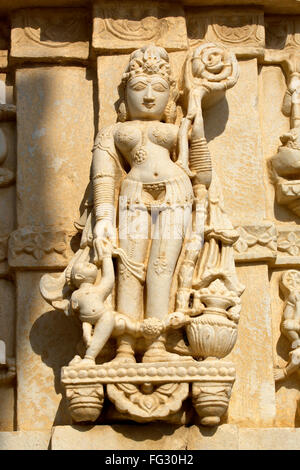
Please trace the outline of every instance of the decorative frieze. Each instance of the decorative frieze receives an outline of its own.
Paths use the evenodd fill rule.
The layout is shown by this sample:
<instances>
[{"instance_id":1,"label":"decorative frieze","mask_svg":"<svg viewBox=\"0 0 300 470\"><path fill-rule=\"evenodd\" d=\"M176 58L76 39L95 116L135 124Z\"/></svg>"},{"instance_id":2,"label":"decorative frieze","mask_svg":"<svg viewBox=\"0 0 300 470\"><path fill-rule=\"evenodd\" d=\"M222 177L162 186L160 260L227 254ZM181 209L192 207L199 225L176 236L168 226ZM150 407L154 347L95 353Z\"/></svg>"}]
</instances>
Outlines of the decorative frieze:
<instances>
[{"instance_id":1,"label":"decorative frieze","mask_svg":"<svg viewBox=\"0 0 300 470\"><path fill-rule=\"evenodd\" d=\"M267 49L280 50L286 49L286 50L290 51L294 50L299 47L300 43L300 16L266 15L265 18L266 46Z\"/></svg>"},{"instance_id":2,"label":"decorative frieze","mask_svg":"<svg viewBox=\"0 0 300 470\"><path fill-rule=\"evenodd\" d=\"M234 245L235 255L235 260L239 261L274 260L277 255L277 231L275 225L271 222L268 222L260 224L252 225L247 225L236 227L236 229L239 234L239 238Z\"/></svg>"},{"instance_id":3,"label":"decorative frieze","mask_svg":"<svg viewBox=\"0 0 300 470\"><path fill-rule=\"evenodd\" d=\"M263 56L264 50L264 19L263 12L258 9L224 9L204 10L192 9L187 11L187 28L189 43L192 47L199 45L204 42L220 42L225 46L230 49L239 57L254 57Z\"/></svg>"},{"instance_id":4,"label":"decorative frieze","mask_svg":"<svg viewBox=\"0 0 300 470\"><path fill-rule=\"evenodd\" d=\"M36 60L40 59L52 61L59 59L87 59L89 54L89 41L88 20L89 14L88 10L79 8L71 9L33 8L35 9L27 9L17 10L12 16L11 45L11 58L16 59Z\"/></svg>"},{"instance_id":5,"label":"decorative frieze","mask_svg":"<svg viewBox=\"0 0 300 470\"><path fill-rule=\"evenodd\" d=\"M117 9L114 1L109 0L99 2L94 4L93 37L93 47L98 51L108 51L110 52L114 50L128 52L147 44L154 44L165 48L169 51L182 50L187 48L187 37L185 20L183 8L178 4L153 1L137 3L135 0L127 0L120 2Z\"/></svg>"},{"instance_id":6,"label":"decorative frieze","mask_svg":"<svg viewBox=\"0 0 300 470\"><path fill-rule=\"evenodd\" d=\"M12 233L9 239L9 266L16 268L62 268L66 266L70 258L73 254L70 245L71 238L75 235L76 231L70 232L53 228L41 227L24 227Z\"/></svg>"},{"instance_id":7,"label":"decorative frieze","mask_svg":"<svg viewBox=\"0 0 300 470\"><path fill-rule=\"evenodd\" d=\"M277 256L275 263L276 266L287 266L291 265L300 266L300 227L293 225L289 226L277 226L278 233L277 246L278 251Z\"/></svg>"}]
</instances>

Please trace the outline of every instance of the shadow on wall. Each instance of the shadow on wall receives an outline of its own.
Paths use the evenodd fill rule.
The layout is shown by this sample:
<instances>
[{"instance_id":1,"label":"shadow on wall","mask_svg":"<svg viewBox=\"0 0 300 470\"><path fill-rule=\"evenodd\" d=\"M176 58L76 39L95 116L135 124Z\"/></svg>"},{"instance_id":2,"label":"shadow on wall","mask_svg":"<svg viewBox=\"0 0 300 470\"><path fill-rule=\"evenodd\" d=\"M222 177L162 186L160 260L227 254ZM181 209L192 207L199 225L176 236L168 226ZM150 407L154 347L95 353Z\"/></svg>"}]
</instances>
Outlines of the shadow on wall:
<instances>
[{"instance_id":1,"label":"shadow on wall","mask_svg":"<svg viewBox=\"0 0 300 470\"><path fill-rule=\"evenodd\" d=\"M56 394L62 394L62 398L55 417L53 425L69 424L71 422L64 391L60 381L61 368L69 363L76 353L76 347L81 338L81 327L79 321L74 317L68 318L62 313L55 310L51 310L40 316L34 323L30 332L30 342L33 352L41 357L42 362L53 370L54 382L51 386L54 387Z\"/></svg>"},{"instance_id":2,"label":"shadow on wall","mask_svg":"<svg viewBox=\"0 0 300 470\"><path fill-rule=\"evenodd\" d=\"M217 103L212 107L208 109L204 110L203 115L205 131L205 135L208 143L215 138L223 133L226 127L227 122L229 117L229 110L228 103L226 97L224 97Z\"/></svg>"}]
</instances>

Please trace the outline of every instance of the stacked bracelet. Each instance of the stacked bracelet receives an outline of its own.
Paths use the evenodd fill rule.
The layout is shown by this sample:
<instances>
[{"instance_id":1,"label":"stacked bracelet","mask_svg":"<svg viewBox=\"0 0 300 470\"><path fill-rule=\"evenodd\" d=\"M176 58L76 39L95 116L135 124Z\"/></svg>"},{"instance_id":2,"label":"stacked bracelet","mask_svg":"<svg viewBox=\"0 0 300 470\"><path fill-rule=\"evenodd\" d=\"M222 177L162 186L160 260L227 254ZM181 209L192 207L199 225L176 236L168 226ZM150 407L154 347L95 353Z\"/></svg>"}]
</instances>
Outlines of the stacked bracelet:
<instances>
[{"instance_id":1,"label":"stacked bracelet","mask_svg":"<svg viewBox=\"0 0 300 470\"><path fill-rule=\"evenodd\" d=\"M114 180L113 176L109 175L103 175L99 176L97 175L93 178L94 200L94 206L96 221L106 219L112 221L114 220Z\"/></svg>"}]
</instances>

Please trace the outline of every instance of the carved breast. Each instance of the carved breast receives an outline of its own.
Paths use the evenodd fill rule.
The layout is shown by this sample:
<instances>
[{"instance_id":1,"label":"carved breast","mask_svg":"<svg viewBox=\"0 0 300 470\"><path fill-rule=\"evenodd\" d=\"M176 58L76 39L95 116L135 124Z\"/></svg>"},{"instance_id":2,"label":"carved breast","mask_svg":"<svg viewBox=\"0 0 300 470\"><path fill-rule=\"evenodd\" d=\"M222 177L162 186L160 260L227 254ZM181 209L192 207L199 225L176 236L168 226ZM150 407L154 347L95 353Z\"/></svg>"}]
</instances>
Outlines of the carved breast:
<instances>
[{"instance_id":1,"label":"carved breast","mask_svg":"<svg viewBox=\"0 0 300 470\"><path fill-rule=\"evenodd\" d=\"M156 124L148 124L146 127L144 123L138 127L134 123L123 124L118 127L115 133L115 142L118 148L125 153L129 153L138 146L145 146L148 141L166 148L170 150L176 145L177 137L177 126L170 124L157 122Z\"/></svg>"},{"instance_id":2,"label":"carved breast","mask_svg":"<svg viewBox=\"0 0 300 470\"><path fill-rule=\"evenodd\" d=\"M130 152L133 149L141 142L142 138L142 133L140 129L129 124L124 124L118 127L115 133L115 142L118 148L126 153Z\"/></svg>"},{"instance_id":3,"label":"carved breast","mask_svg":"<svg viewBox=\"0 0 300 470\"><path fill-rule=\"evenodd\" d=\"M154 143L165 147L170 150L176 145L177 137L177 126L171 124L161 123L157 123L157 125L151 126L148 133L149 139Z\"/></svg>"}]
</instances>

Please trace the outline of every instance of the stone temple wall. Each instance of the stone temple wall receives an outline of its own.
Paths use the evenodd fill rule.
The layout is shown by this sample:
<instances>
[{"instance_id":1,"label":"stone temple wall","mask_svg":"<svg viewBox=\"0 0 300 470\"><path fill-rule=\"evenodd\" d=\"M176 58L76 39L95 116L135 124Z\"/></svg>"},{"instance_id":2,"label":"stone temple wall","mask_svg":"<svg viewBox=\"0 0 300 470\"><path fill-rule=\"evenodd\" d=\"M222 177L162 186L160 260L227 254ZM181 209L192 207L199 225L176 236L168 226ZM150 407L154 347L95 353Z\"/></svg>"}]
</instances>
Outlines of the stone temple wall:
<instances>
[{"instance_id":1,"label":"stone temple wall","mask_svg":"<svg viewBox=\"0 0 300 470\"><path fill-rule=\"evenodd\" d=\"M0 3L0 340L0 449L72 449L298 449L300 444L300 416L298 406L300 395L297 348L297 317L300 270L300 211L298 204L300 193L300 133L296 133L300 125L300 2L295 0L235 1L126 1L104 0L70 2L49 0L41 2L14 0ZM180 83L187 53L206 43L220 44L236 55L240 69L238 83L226 92L226 97L203 111L206 138L214 167L220 181L226 212L239 236L233 245L234 258L239 280L245 287L236 344L226 359L234 363L236 376L228 408L218 427L205 428L196 417L182 417L180 421L161 423L149 420L143 423L125 422L116 415L101 418L92 425L72 423L65 390L61 380L61 370L74 356L81 334L80 323L49 305L40 295L39 284L42 274L62 273L79 247L80 237L74 223L81 217L90 176L93 144L98 129L116 122L120 82L132 51L152 43L167 50L175 79ZM280 157L278 147L295 152ZM293 318L293 326L284 325L283 318ZM179 113L185 114L178 101ZM285 376L278 378L281 368Z\"/></svg>"}]
</instances>

